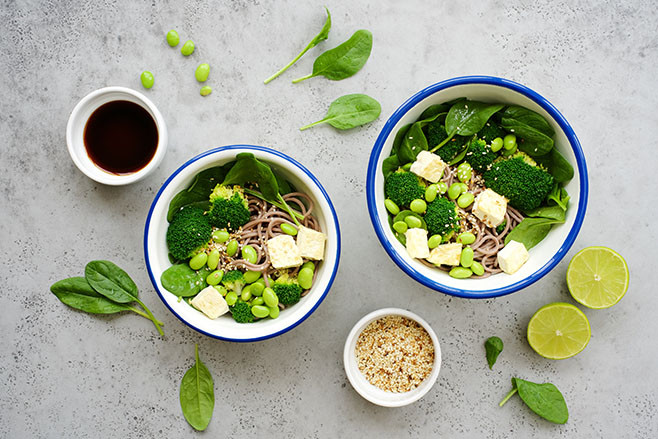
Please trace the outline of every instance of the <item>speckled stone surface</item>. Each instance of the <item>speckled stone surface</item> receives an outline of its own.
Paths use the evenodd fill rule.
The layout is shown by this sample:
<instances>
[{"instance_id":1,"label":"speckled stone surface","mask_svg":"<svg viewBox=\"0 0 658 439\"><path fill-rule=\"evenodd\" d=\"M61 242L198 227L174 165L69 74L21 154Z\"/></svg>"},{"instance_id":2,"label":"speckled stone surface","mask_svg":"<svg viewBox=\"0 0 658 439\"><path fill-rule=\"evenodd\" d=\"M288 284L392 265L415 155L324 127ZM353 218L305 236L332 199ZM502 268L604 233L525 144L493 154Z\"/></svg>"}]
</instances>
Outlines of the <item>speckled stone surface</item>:
<instances>
[{"instance_id":1,"label":"speckled stone surface","mask_svg":"<svg viewBox=\"0 0 658 439\"><path fill-rule=\"evenodd\" d=\"M178 404L179 382L192 362L195 342L215 379L216 407L206 437L567 437L658 438L658 316L656 157L658 130L658 17L653 2L575 1L435 2L371 2L327 1L335 22L328 41L306 55L290 72L265 87L261 81L290 59L320 28L324 19L321 3L257 1L195 2L102 2L3 1L0 10L0 258L0 438L155 438L192 436ZM615 308L600 311L584 310L592 326L592 342L577 358L559 362L542 359L532 351L525 340L526 323L537 308L552 301L571 301L565 282L566 260L541 281L519 293L494 300L457 300L420 286L399 271L378 244L367 214L364 193L366 163L375 137L391 113L414 92L436 81L464 74L493 74L519 81L543 94L563 112L581 139L589 165L591 192L586 221L570 256L587 245L609 245L626 257L632 274L630 292ZM146 215L154 195L167 176L183 162L210 147L239 142L270 145L297 158L319 177L332 197L342 223L344 246L339 275L324 304L298 328L272 341L237 345L208 339L183 325L159 302L146 273L141 242ZM141 90L138 73L147 68L155 74L156 86L145 93L156 103L169 125L169 150L159 169L147 179L128 187L107 187L94 183L75 168L66 150L65 129L69 113L81 97L102 86L121 85ZM342 345L352 325L364 314L384 306L404 307L423 315L439 335L445 359L436 385L424 399L406 408L388 409L366 403L349 385L342 367ZM86 261L106 257L125 267L141 289L142 298L165 324L166 338L159 338L149 322L135 315L92 316L66 308L49 291L50 284L63 277L81 274ZM289 81L310 71L315 55L345 40L358 27L372 30L375 42L371 58L358 75L338 83L316 78L294 86ZM509 391L511 376L556 383L568 400L570 420L559 427L538 418L516 398L500 409L496 403ZM342 133L326 126L299 133L297 127L320 118L333 98L360 91L378 98L383 108L381 119L365 127ZM172 27L198 44L195 54L187 59L166 45L164 35ZM492 372L485 365L483 341L493 333L505 340L505 350ZM210 62L212 95L202 99L193 72L197 63Z\"/></svg>"}]
</instances>

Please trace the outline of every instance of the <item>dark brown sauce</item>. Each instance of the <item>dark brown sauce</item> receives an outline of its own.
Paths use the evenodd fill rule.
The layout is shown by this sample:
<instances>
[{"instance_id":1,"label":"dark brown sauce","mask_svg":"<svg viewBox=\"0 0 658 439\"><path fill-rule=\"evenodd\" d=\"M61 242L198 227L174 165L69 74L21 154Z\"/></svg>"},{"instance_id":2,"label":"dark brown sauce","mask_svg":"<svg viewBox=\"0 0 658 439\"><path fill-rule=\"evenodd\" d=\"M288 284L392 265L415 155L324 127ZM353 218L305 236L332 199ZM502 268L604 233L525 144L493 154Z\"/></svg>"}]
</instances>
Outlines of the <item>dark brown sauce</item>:
<instances>
[{"instance_id":1,"label":"dark brown sauce","mask_svg":"<svg viewBox=\"0 0 658 439\"><path fill-rule=\"evenodd\" d=\"M136 172L145 167L155 155L159 137L156 124L149 112L139 105L128 101L119 100L106 103L95 110L88 119L84 132L84 142L87 153L90 158L97 166L106 171L115 174L128 174Z\"/></svg>"}]
</instances>

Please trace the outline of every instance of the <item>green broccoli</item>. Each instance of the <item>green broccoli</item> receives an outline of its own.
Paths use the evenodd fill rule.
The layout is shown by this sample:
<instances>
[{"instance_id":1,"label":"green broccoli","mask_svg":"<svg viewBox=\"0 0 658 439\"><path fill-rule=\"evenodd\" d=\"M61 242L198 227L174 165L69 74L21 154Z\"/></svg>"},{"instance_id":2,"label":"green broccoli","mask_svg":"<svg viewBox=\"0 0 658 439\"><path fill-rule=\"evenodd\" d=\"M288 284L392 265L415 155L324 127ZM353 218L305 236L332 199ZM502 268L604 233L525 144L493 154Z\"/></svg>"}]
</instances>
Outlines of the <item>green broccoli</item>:
<instances>
[{"instance_id":1,"label":"green broccoli","mask_svg":"<svg viewBox=\"0 0 658 439\"><path fill-rule=\"evenodd\" d=\"M219 184L214 189L210 196L211 207L208 213L208 220L212 226L222 229L226 228L230 231L234 231L238 229L249 221L251 215L248 208L248 203L241 186L226 186Z\"/></svg>"},{"instance_id":2,"label":"green broccoli","mask_svg":"<svg viewBox=\"0 0 658 439\"><path fill-rule=\"evenodd\" d=\"M221 282L226 288L235 292L236 294L241 295L242 289L246 284L243 272L239 270L231 270L226 273L222 278Z\"/></svg>"},{"instance_id":3,"label":"green broccoli","mask_svg":"<svg viewBox=\"0 0 658 439\"><path fill-rule=\"evenodd\" d=\"M490 144L493 139L498 138L503 138L507 134L499 125L492 121L488 121L485 125L477 134L478 138L485 140L486 143Z\"/></svg>"},{"instance_id":4,"label":"green broccoli","mask_svg":"<svg viewBox=\"0 0 658 439\"><path fill-rule=\"evenodd\" d=\"M298 283L296 277L291 277L287 274L283 274L275 281L272 287L279 300L279 302L286 306L293 305L300 300L303 289Z\"/></svg>"},{"instance_id":5,"label":"green broccoli","mask_svg":"<svg viewBox=\"0 0 658 439\"><path fill-rule=\"evenodd\" d=\"M546 170L538 166L534 160L525 153L518 152L509 158L498 160L483 175L486 186L507 198L511 206L526 211L539 207L553 187L554 179Z\"/></svg>"},{"instance_id":6,"label":"green broccoli","mask_svg":"<svg viewBox=\"0 0 658 439\"><path fill-rule=\"evenodd\" d=\"M427 143L430 149L444 141L448 136L443 122L438 120L441 118L438 118L433 121L429 122L423 129L427 140Z\"/></svg>"},{"instance_id":7,"label":"green broccoli","mask_svg":"<svg viewBox=\"0 0 658 439\"><path fill-rule=\"evenodd\" d=\"M428 231L430 236L437 234L443 236L444 243L454 232L459 231L459 218L456 204L448 199L443 197L437 197L434 201L428 203L426 212L423 218L426 222Z\"/></svg>"},{"instance_id":8,"label":"green broccoli","mask_svg":"<svg viewBox=\"0 0 658 439\"><path fill-rule=\"evenodd\" d=\"M403 170L399 170L386 177L384 185L384 190L386 198L390 199L400 207L407 206L415 199L424 198L425 188L421 183L419 179L415 174Z\"/></svg>"},{"instance_id":9,"label":"green broccoli","mask_svg":"<svg viewBox=\"0 0 658 439\"><path fill-rule=\"evenodd\" d=\"M448 162L452 161L462 150L469 137L455 136L435 152L443 161ZM444 124L437 119L427 124L424 128L428 145L430 150L445 140L448 136Z\"/></svg>"},{"instance_id":10,"label":"green broccoli","mask_svg":"<svg viewBox=\"0 0 658 439\"><path fill-rule=\"evenodd\" d=\"M497 157L497 154L492 151L490 146L482 139L477 139L472 141L466 154L465 159L472 167L472 168L481 173L487 170Z\"/></svg>"},{"instance_id":11,"label":"green broccoli","mask_svg":"<svg viewBox=\"0 0 658 439\"><path fill-rule=\"evenodd\" d=\"M229 307L229 311L236 322L241 323L251 323L254 321L254 317L251 311L251 306L247 303L239 299L233 306Z\"/></svg>"},{"instance_id":12,"label":"green broccoli","mask_svg":"<svg viewBox=\"0 0 658 439\"><path fill-rule=\"evenodd\" d=\"M506 226L507 222L506 220L503 220L503 222L495 228L497 234L501 234L504 230Z\"/></svg>"},{"instance_id":13,"label":"green broccoli","mask_svg":"<svg viewBox=\"0 0 658 439\"><path fill-rule=\"evenodd\" d=\"M204 214L203 209L190 206L186 206L175 214L168 228L166 235L166 241L171 255L177 260L183 260L190 257L210 241L212 232L212 228Z\"/></svg>"}]
</instances>

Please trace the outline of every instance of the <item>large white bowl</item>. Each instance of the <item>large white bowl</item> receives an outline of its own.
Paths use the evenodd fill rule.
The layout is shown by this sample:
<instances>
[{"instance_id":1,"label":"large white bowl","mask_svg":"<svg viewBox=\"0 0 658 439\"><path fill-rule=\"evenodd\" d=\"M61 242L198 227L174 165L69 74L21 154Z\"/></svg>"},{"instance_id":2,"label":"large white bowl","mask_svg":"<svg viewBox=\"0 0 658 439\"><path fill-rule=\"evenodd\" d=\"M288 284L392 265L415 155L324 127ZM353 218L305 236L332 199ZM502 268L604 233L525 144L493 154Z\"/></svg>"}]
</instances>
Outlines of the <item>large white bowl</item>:
<instances>
[{"instance_id":1,"label":"large white bowl","mask_svg":"<svg viewBox=\"0 0 658 439\"><path fill-rule=\"evenodd\" d=\"M246 145L230 145L216 148L203 153L191 159L174 172L165 182L154 199L146 221L144 240L145 259L150 278L159 296L172 313L187 325L201 333L216 338L229 341L244 342L257 341L274 337L290 330L298 325L314 312L326 296L333 282L338 268L340 252L340 234L337 215L328 195L320 183L308 170L295 160L278 151L260 146ZM324 261L318 265L316 279L309 293L298 303L281 312L277 319L264 319L251 324L239 324L229 317L223 316L213 321L165 289L159 280L163 272L172 265L169 261L166 240L168 206L171 200L177 193L190 185L195 175L205 169L223 164L236 159L236 155L242 152L252 152L257 158L271 165L299 190L310 196L315 204L314 214L327 238Z\"/></svg>"},{"instance_id":2,"label":"large white bowl","mask_svg":"<svg viewBox=\"0 0 658 439\"><path fill-rule=\"evenodd\" d=\"M573 130L566 120L552 104L531 89L509 80L487 76L469 76L450 79L433 85L417 93L398 108L388 120L377 139L371 154L367 174L366 194L370 216L377 235L383 247L396 264L411 277L427 287L452 295L469 298L486 298L500 296L517 291L537 281L551 270L566 254L574 242L584 219L588 194L588 181L585 159L579 142ZM521 269L512 275L502 273L483 279L454 279L441 270L428 267L409 256L404 246L395 238L388 225L388 215L384 205L384 179L381 169L383 160L390 155L394 138L399 128L416 120L429 105L442 103L462 97L480 101L519 105L541 114L555 130L555 148L574 166L574 177L565 187L571 197L565 223L553 227L546 238L529 251L530 259Z\"/></svg>"}]
</instances>

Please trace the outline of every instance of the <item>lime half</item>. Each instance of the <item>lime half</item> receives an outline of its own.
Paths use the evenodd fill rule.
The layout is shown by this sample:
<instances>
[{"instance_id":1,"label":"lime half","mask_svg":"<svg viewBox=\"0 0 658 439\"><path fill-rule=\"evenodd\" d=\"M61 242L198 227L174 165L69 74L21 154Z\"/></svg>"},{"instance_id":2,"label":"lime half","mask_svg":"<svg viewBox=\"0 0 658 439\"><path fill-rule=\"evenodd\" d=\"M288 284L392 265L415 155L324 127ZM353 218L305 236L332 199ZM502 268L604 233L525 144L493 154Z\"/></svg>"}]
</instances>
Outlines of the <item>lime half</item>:
<instances>
[{"instance_id":1,"label":"lime half","mask_svg":"<svg viewBox=\"0 0 658 439\"><path fill-rule=\"evenodd\" d=\"M590 326L586 316L574 305L559 302L546 305L538 310L531 319L528 326L527 335L530 346L540 355L549 359L565 359L573 356L583 350L590 340L591 334Z\"/></svg>"},{"instance_id":2,"label":"lime half","mask_svg":"<svg viewBox=\"0 0 658 439\"><path fill-rule=\"evenodd\" d=\"M572 258L567 271L567 284L572 297L578 302L589 308L598 309L608 308L616 304L626 293L629 283L629 272L628 267L623 257L616 252L606 247L589 247L580 251Z\"/></svg>"}]
</instances>

